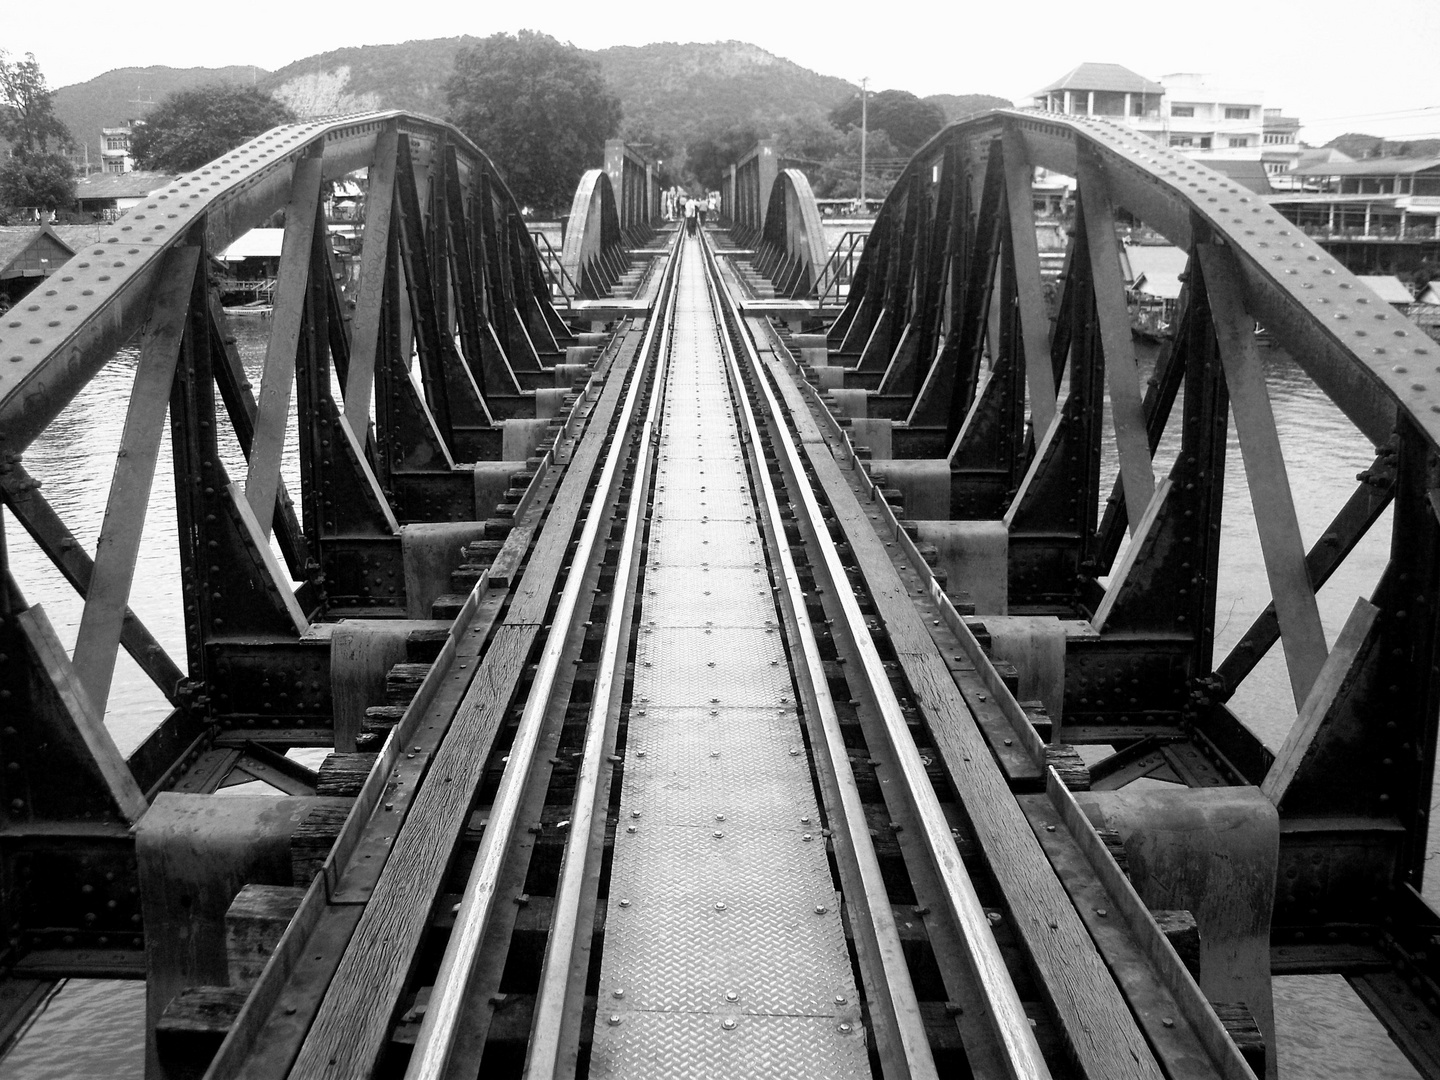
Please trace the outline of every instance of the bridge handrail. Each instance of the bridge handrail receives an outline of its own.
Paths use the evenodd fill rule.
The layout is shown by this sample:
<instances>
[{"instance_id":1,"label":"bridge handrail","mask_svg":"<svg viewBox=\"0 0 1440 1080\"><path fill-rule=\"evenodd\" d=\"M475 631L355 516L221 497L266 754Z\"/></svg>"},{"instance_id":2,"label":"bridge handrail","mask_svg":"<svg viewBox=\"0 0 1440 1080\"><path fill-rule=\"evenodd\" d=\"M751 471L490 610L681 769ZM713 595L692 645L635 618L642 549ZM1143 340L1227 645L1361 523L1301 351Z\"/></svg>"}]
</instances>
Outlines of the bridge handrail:
<instances>
[{"instance_id":1,"label":"bridge handrail","mask_svg":"<svg viewBox=\"0 0 1440 1080\"><path fill-rule=\"evenodd\" d=\"M541 266L547 282L551 288L551 296L563 301L563 307L569 308L573 300L579 297L578 287L563 264L561 253L555 249L548 236L542 230L530 229L530 234L541 256Z\"/></svg>"},{"instance_id":2,"label":"bridge handrail","mask_svg":"<svg viewBox=\"0 0 1440 1080\"><path fill-rule=\"evenodd\" d=\"M850 230L844 233L822 267L818 276L817 294L820 305L824 307L828 303L838 303L843 299L840 295L840 285L849 283L853 278L858 259L863 257L868 231L860 230Z\"/></svg>"}]
</instances>

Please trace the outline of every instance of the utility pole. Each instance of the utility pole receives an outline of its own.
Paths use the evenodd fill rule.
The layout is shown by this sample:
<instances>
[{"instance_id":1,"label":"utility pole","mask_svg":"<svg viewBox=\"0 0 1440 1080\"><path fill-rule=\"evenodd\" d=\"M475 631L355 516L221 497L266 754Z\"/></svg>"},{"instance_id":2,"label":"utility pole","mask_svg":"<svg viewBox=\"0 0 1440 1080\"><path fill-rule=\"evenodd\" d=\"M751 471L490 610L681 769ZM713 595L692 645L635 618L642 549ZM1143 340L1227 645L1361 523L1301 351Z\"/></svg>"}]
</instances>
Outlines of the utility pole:
<instances>
[{"instance_id":1,"label":"utility pole","mask_svg":"<svg viewBox=\"0 0 1440 1080\"><path fill-rule=\"evenodd\" d=\"M866 201L867 142L868 134L867 89L868 77L862 77L861 83L862 91L862 137L859 194L861 212L866 209Z\"/></svg>"}]
</instances>

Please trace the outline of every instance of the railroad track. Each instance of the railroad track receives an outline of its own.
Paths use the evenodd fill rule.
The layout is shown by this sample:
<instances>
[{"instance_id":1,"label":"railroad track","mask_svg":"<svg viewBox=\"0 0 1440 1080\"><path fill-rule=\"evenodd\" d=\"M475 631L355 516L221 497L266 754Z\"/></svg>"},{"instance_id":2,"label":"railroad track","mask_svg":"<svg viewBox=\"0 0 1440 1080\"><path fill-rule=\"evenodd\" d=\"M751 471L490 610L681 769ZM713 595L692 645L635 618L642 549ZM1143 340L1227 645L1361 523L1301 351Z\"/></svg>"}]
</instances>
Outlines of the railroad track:
<instances>
[{"instance_id":1,"label":"railroad track","mask_svg":"<svg viewBox=\"0 0 1440 1080\"><path fill-rule=\"evenodd\" d=\"M1126 881L1092 868L1112 858L1050 768L1048 793L1018 797L971 710L993 694L1030 725L1005 686L966 660L963 626L924 617L894 560L904 546L885 539L888 516L856 499L859 470L841 470L843 433L826 429L781 364L783 345L747 327L708 241L678 238L656 285L655 318L623 335L577 410L531 516L545 518L499 602L474 589L433 666L411 673L418 688L360 789L360 806L323 871L325 902L297 915L207 1075L319 1077L980 1076L1249 1076L1244 1062ZM1090 873L1056 876L1057 858L1092 863ZM1026 747L1047 754L1032 727Z\"/></svg>"}]
</instances>

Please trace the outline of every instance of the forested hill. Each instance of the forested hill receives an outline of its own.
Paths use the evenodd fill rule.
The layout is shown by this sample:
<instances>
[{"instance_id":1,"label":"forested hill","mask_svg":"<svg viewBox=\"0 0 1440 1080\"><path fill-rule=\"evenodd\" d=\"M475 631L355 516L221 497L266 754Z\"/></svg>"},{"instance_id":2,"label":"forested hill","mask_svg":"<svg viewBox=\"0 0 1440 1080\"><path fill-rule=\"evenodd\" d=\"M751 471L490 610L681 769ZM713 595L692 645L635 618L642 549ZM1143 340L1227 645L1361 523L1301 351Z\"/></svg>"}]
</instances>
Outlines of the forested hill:
<instances>
[{"instance_id":1,"label":"forested hill","mask_svg":"<svg viewBox=\"0 0 1440 1080\"><path fill-rule=\"evenodd\" d=\"M923 99L940 107L944 113L947 122L953 122L981 112L999 108L1011 108L1014 104L1007 99L985 94L935 94Z\"/></svg>"},{"instance_id":2,"label":"forested hill","mask_svg":"<svg viewBox=\"0 0 1440 1080\"><path fill-rule=\"evenodd\" d=\"M816 73L747 43L732 41L717 43L658 43L635 47L617 46L594 53L606 78L622 101L626 134L654 134L679 147L701 135L717 133L738 126L749 126L761 132L788 118L823 118L831 109L858 92L859 88L841 79Z\"/></svg>"},{"instance_id":3,"label":"forested hill","mask_svg":"<svg viewBox=\"0 0 1440 1080\"><path fill-rule=\"evenodd\" d=\"M298 60L272 73L262 86L290 105L299 114L331 114L380 109L403 109L441 118L448 112L443 88L453 69L454 56L461 48L479 39L462 36L338 49Z\"/></svg>"},{"instance_id":4,"label":"forested hill","mask_svg":"<svg viewBox=\"0 0 1440 1080\"><path fill-rule=\"evenodd\" d=\"M608 48L591 53L623 104L623 135L670 153L704 136L743 126L762 133L788 121L823 121L830 110L859 91L857 85L812 71L746 42L730 41L714 43L659 43ZM99 129L145 113L145 101L157 101L172 91L215 81L250 82L276 94L302 116L397 108L442 117L448 112L443 92L457 51L479 39L465 36L338 49L301 59L274 72L248 67L178 69L162 67L118 69L84 83L55 90L55 109L77 138L90 141L93 161L99 151ZM932 95L949 119L1009 102L986 95Z\"/></svg>"},{"instance_id":5,"label":"forested hill","mask_svg":"<svg viewBox=\"0 0 1440 1080\"><path fill-rule=\"evenodd\" d=\"M54 113L67 127L78 145L88 144L91 164L97 164L100 158L101 127L120 126L128 119L144 116L151 103L159 101L172 92L214 82L244 83L264 81L268 74L264 69L245 66L218 68L179 68L153 66L116 69L83 83L60 87L53 92Z\"/></svg>"},{"instance_id":6,"label":"forested hill","mask_svg":"<svg viewBox=\"0 0 1440 1080\"><path fill-rule=\"evenodd\" d=\"M717 131L742 123L762 128L793 115L820 117L857 90L842 79L821 75L748 44L734 41L708 44L659 43L634 47L615 47L591 53L622 103L627 135L656 136L681 146L701 132ZM299 60L271 74L262 84L301 113L343 112L377 108L405 108L437 116L445 115L444 85L458 50L476 38L456 37L336 50Z\"/></svg>"}]
</instances>

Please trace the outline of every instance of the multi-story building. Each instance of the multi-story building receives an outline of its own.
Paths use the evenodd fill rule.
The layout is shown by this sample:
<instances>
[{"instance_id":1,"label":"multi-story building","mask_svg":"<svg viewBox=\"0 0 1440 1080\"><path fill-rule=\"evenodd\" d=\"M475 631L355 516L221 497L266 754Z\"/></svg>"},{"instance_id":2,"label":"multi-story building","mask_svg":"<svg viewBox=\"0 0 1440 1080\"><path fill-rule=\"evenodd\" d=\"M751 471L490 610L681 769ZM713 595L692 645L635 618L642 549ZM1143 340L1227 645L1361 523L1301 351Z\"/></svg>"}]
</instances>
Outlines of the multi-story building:
<instances>
[{"instance_id":1,"label":"multi-story building","mask_svg":"<svg viewBox=\"0 0 1440 1080\"><path fill-rule=\"evenodd\" d=\"M1165 92L1162 113L1166 121L1165 141L1170 146L1210 161L1260 161L1263 142L1263 109L1261 92L1251 89L1226 86L1212 82L1208 75L1190 73L1177 73L1161 76Z\"/></svg>"},{"instance_id":2,"label":"multi-story building","mask_svg":"<svg viewBox=\"0 0 1440 1080\"><path fill-rule=\"evenodd\" d=\"M128 119L122 126L101 128L101 171L105 173L126 173L134 171L135 163L131 153L131 142L136 122Z\"/></svg>"},{"instance_id":3,"label":"multi-story building","mask_svg":"<svg viewBox=\"0 0 1440 1080\"><path fill-rule=\"evenodd\" d=\"M1269 191L1261 166L1265 128L1265 112L1260 91L1220 84L1201 74L1179 73L1162 76L1157 83L1116 64L1084 63L1032 96L1036 108L1076 115L1104 116L1130 126L1164 144L1194 156L1259 191Z\"/></svg>"},{"instance_id":4,"label":"multi-story building","mask_svg":"<svg viewBox=\"0 0 1440 1080\"><path fill-rule=\"evenodd\" d=\"M1278 188L1291 186L1290 175L1300 160L1301 152L1298 135L1301 123L1298 118L1284 116L1280 108L1264 108L1263 113L1263 130L1261 159L1272 186Z\"/></svg>"},{"instance_id":5,"label":"multi-story building","mask_svg":"<svg viewBox=\"0 0 1440 1080\"><path fill-rule=\"evenodd\" d=\"M1081 64L1054 82L1032 95L1036 108L1073 115L1091 115L1112 118L1151 134L1164 130L1161 109L1166 87L1141 76L1118 64L1088 63Z\"/></svg>"}]
</instances>

